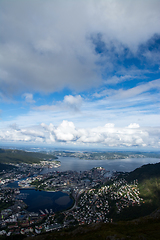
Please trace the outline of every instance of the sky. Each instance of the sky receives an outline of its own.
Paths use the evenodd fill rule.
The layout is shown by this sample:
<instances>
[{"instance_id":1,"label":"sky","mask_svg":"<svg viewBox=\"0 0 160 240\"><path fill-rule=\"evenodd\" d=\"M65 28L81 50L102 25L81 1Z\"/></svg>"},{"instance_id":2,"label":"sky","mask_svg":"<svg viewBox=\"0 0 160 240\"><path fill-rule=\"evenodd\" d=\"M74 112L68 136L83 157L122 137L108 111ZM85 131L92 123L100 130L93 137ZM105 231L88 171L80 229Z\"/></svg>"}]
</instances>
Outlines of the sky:
<instances>
[{"instance_id":1,"label":"sky","mask_svg":"<svg viewBox=\"0 0 160 240\"><path fill-rule=\"evenodd\" d=\"M160 149L160 16L160 0L154 0L44 0L0 0L0 7L0 131L0 145L7 143L17 144L19 143L35 145L62 146L105 148L155 150Z\"/></svg>"}]
</instances>

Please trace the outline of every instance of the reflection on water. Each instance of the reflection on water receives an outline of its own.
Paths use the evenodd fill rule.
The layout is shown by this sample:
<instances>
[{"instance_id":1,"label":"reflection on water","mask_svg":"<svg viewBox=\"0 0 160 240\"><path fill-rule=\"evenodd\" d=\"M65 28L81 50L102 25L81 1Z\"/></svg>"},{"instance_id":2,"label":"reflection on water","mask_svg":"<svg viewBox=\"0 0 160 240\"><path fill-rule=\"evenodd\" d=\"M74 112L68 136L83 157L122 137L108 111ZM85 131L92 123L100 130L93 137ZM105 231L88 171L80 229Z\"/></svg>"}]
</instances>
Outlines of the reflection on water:
<instances>
[{"instance_id":1,"label":"reflection on water","mask_svg":"<svg viewBox=\"0 0 160 240\"><path fill-rule=\"evenodd\" d=\"M55 204L56 203L59 205L65 205L69 203L70 201L70 200L69 196L61 196L63 197L59 197L59 198L55 200Z\"/></svg>"}]
</instances>

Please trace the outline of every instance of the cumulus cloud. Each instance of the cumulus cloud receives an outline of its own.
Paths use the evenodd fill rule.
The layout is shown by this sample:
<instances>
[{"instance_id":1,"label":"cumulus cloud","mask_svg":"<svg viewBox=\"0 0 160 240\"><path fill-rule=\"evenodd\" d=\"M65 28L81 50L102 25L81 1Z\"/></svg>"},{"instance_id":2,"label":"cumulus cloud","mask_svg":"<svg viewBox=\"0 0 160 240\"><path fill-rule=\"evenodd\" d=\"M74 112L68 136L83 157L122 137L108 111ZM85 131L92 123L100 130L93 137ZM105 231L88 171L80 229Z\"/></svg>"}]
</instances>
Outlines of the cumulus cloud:
<instances>
[{"instance_id":1,"label":"cumulus cloud","mask_svg":"<svg viewBox=\"0 0 160 240\"><path fill-rule=\"evenodd\" d=\"M139 128L140 127L139 124L135 123L131 123L128 127L129 128Z\"/></svg>"},{"instance_id":2,"label":"cumulus cloud","mask_svg":"<svg viewBox=\"0 0 160 240\"><path fill-rule=\"evenodd\" d=\"M159 21L160 23L160 16L159 12L160 6L160 0L154 0L150 1L138 0L132 1L124 0L104 1L106 0L76 1L72 0L66 1L35 0L29 1L25 0L21 1L16 0L12 1L0 1L0 18L1 24L0 28L1 37L0 46L1 50L0 61L1 68L0 69L1 74L0 87L4 93L14 93L28 91L53 92L67 87L78 91L99 85L102 81L101 70L104 69L108 72L115 70L115 56L121 57L126 48L135 55L139 45L146 42L156 34L160 34ZM152 52L142 54L152 60ZM105 55L101 54L101 42L104 47ZM117 79L111 79L117 81Z\"/></svg>"},{"instance_id":3,"label":"cumulus cloud","mask_svg":"<svg viewBox=\"0 0 160 240\"><path fill-rule=\"evenodd\" d=\"M63 102L66 107L75 111L80 111L80 109L82 105L82 97L80 95L76 96L68 95L64 97L64 101Z\"/></svg>"},{"instance_id":4,"label":"cumulus cloud","mask_svg":"<svg viewBox=\"0 0 160 240\"><path fill-rule=\"evenodd\" d=\"M71 122L66 121L64 120L57 128L54 132L57 140L60 141L66 141L66 142L70 141L74 141L76 138L77 132L73 123Z\"/></svg>"},{"instance_id":5,"label":"cumulus cloud","mask_svg":"<svg viewBox=\"0 0 160 240\"><path fill-rule=\"evenodd\" d=\"M7 130L0 130L0 140L3 141L14 141L12 142L22 141L36 143L48 143L52 144L57 142L58 143L60 142L80 145L83 144L100 144L104 146L111 147L149 147L156 148L160 147L160 128L142 128L136 123L131 123L128 127L120 128L115 127L113 123L107 123L106 125L93 128L76 128L73 122L70 122L65 120L57 127L52 124L47 125L43 123L40 125L33 128L11 128Z\"/></svg>"}]
</instances>

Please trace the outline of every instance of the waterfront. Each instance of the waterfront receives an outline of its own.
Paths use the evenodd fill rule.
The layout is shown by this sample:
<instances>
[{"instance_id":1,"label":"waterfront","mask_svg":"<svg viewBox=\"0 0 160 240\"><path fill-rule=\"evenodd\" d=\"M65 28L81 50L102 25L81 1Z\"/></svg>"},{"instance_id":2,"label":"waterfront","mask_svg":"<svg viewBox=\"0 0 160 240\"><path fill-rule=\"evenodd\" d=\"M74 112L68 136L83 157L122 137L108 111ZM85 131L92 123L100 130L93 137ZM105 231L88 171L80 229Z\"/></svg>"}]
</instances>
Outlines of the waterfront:
<instances>
[{"instance_id":1,"label":"waterfront","mask_svg":"<svg viewBox=\"0 0 160 240\"><path fill-rule=\"evenodd\" d=\"M106 177L110 177L113 171L118 171L129 172L143 165L150 163L156 163L160 161L160 159L156 158L128 158L124 159L104 160L89 160L81 159L73 157L59 157L59 161L61 162L61 166L57 168L58 167L48 168L44 168L41 174L52 173L50 172L57 171L62 172L67 171L71 171L69 170L80 172L87 171L95 167L104 167L107 172L104 176ZM27 196L22 199L28 206L27 210L31 212L39 212L39 210L45 211L45 209L51 209L55 212L64 210L68 208L72 205L73 201L67 194L60 191L56 192L38 191L31 189L21 189L21 196ZM8 187L14 188L18 188L18 180L8 184ZM58 179L63 182L63 176L62 179Z\"/></svg>"},{"instance_id":2,"label":"waterfront","mask_svg":"<svg viewBox=\"0 0 160 240\"><path fill-rule=\"evenodd\" d=\"M57 168L52 168L50 169L46 168L45 167L41 173L42 174L43 174L54 171L66 171L70 170L75 171L82 171L89 170L95 167L103 167L108 171L117 171L128 172L132 171L137 168L143 165L148 164L156 163L160 162L160 159L158 158L128 158L124 159L104 160L89 160L81 159L73 157L60 157L57 159L61 162L61 166Z\"/></svg>"},{"instance_id":3,"label":"waterfront","mask_svg":"<svg viewBox=\"0 0 160 240\"><path fill-rule=\"evenodd\" d=\"M8 233L14 234L18 232L23 234L28 233L28 229L35 234L59 229L67 226L88 224L102 222L110 222L120 215L124 208L136 206L140 207L143 202L143 196L140 198L140 191L137 184L138 180L129 183L125 179L121 178L117 181L118 173L113 171L121 171L125 172L134 170L136 168L149 163L156 163L160 161L158 158L132 158L108 160L86 160L73 157L60 157L61 166L57 168L44 168L43 170L36 165L24 164L18 164L17 168L11 170L5 171L1 180L1 192L2 206L6 206L1 212L1 228L7 228L2 234L7 235L12 222L13 231ZM111 184L107 185L108 177L111 177ZM26 187L23 189L18 187L20 186ZM28 186L35 189L27 189ZM61 211L65 211L65 213L57 213ZM71 198L68 194L73 194ZM73 205L73 199L75 200Z\"/></svg>"}]
</instances>

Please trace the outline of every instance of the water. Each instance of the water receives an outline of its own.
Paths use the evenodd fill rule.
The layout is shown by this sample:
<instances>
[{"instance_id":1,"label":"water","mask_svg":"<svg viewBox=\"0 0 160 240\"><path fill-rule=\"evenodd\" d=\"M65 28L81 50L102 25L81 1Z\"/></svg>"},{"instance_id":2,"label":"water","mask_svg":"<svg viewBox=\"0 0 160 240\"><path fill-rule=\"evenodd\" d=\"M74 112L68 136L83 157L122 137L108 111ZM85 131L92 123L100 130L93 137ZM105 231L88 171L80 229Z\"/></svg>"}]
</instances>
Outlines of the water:
<instances>
[{"instance_id":1,"label":"water","mask_svg":"<svg viewBox=\"0 0 160 240\"><path fill-rule=\"evenodd\" d=\"M61 192L52 192L38 191L31 189L21 189L20 192L23 200L28 206L27 210L31 212L41 212L38 210L42 210L45 214L46 213L45 209L47 209L50 213L50 209L51 209L55 212L60 211L62 211L68 208L73 204L73 200L70 198L68 194Z\"/></svg>"},{"instance_id":2,"label":"water","mask_svg":"<svg viewBox=\"0 0 160 240\"><path fill-rule=\"evenodd\" d=\"M83 171L92 169L94 167L103 167L108 171L119 171L128 172L132 171L137 168L143 165L151 163L156 163L160 162L160 159L156 158L129 158L125 159L105 160L87 160L71 157L59 157L59 159L57 159L61 162L61 166L57 168L47 169L46 167L41 173L43 174L48 172L57 171L65 171L69 170L78 171Z\"/></svg>"},{"instance_id":3,"label":"water","mask_svg":"<svg viewBox=\"0 0 160 240\"><path fill-rule=\"evenodd\" d=\"M14 188L19 188L18 183L18 181L13 181L15 182L12 182L6 185L7 187Z\"/></svg>"},{"instance_id":4,"label":"water","mask_svg":"<svg viewBox=\"0 0 160 240\"><path fill-rule=\"evenodd\" d=\"M129 172L143 165L150 163L155 163L160 162L160 159L154 158L130 158L126 159L106 160L86 160L77 158L69 157L60 157L59 159L61 162L61 167L49 169L47 168L42 171L42 174L46 173L49 171L51 172L56 170L57 171L65 171L69 170L78 171L83 171L92 169L94 167L103 167L108 171L118 171ZM72 205L73 201L67 194L60 192L52 192L38 191L31 189L22 189L20 191L23 197L23 201L28 205L28 209L26 210L30 211L39 212L41 209L44 213L46 208L48 210L52 209L55 212L64 210L68 208ZM13 183L12 184L11 182L12 188L15 183L15 187L17 186L17 182Z\"/></svg>"},{"instance_id":5,"label":"water","mask_svg":"<svg viewBox=\"0 0 160 240\"><path fill-rule=\"evenodd\" d=\"M7 187L14 188L19 188L18 182L20 181L13 181L15 182L11 182L6 185ZM28 178L22 178L19 180L26 180Z\"/></svg>"}]
</instances>

